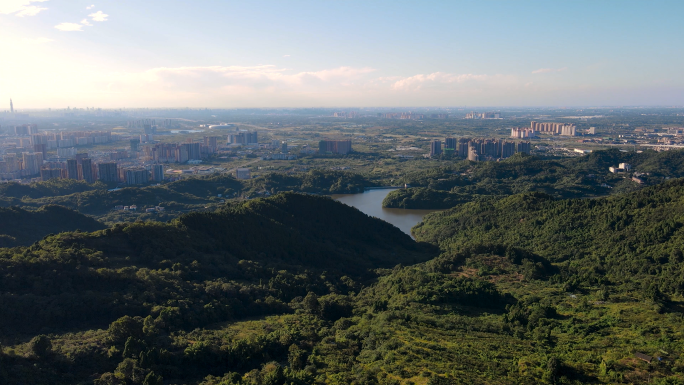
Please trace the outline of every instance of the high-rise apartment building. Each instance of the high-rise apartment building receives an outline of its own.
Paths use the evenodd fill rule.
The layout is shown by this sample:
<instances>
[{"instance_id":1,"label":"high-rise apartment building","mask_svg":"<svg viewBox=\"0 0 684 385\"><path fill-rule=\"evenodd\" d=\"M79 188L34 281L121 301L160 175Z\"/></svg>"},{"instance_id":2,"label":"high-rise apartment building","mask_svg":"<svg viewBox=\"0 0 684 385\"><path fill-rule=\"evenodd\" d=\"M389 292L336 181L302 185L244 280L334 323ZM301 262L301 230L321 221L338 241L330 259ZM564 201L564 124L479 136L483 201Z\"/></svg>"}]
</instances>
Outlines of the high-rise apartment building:
<instances>
[{"instance_id":1,"label":"high-rise apartment building","mask_svg":"<svg viewBox=\"0 0 684 385\"><path fill-rule=\"evenodd\" d=\"M532 138L536 137L536 131L530 128L531 129L521 128L512 128L510 137L513 138Z\"/></svg>"},{"instance_id":2,"label":"high-rise apartment building","mask_svg":"<svg viewBox=\"0 0 684 385\"><path fill-rule=\"evenodd\" d=\"M92 160L89 158L85 158L81 160L82 179L84 180L88 183L94 183L95 179L93 170L92 165Z\"/></svg>"},{"instance_id":3,"label":"high-rise apartment building","mask_svg":"<svg viewBox=\"0 0 684 385\"><path fill-rule=\"evenodd\" d=\"M451 149L455 151L456 153L457 147L457 139L455 138L445 138L445 149Z\"/></svg>"},{"instance_id":4,"label":"high-rise apartment building","mask_svg":"<svg viewBox=\"0 0 684 385\"><path fill-rule=\"evenodd\" d=\"M441 146L441 142L438 140L434 141L432 141L430 145L430 156L437 156L441 154L442 152Z\"/></svg>"},{"instance_id":5,"label":"high-rise apartment building","mask_svg":"<svg viewBox=\"0 0 684 385\"><path fill-rule=\"evenodd\" d=\"M500 157L503 158L507 158L515 154L516 147L514 142L501 142L501 146Z\"/></svg>"},{"instance_id":6,"label":"high-rise apartment building","mask_svg":"<svg viewBox=\"0 0 684 385\"><path fill-rule=\"evenodd\" d=\"M126 169L125 172L125 181L127 185L136 185L148 183L149 179L149 172L144 169Z\"/></svg>"},{"instance_id":7,"label":"high-rise apartment building","mask_svg":"<svg viewBox=\"0 0 684 385\"><path fill-rule=\"evenodd\" d=\"M98 165L99 179L104 182L118 182L119 180L118 172L118 168L116 163L101 163Z\"/></svg>"},{"instance_id":8,"label":"high-rise apartment building","mask_svg":"<svg viewBox=\"0 0 684 385\"><path fill-rule=\"evenodd\" d=\"M541 122L531 121L530 125L530 129L534 131L549 134L556 134L574 136L574 134L571 135L570 132L574 133L576 129L574 124L569 124L550 122Z\"/></svg>"},{"instance_id":9,"label":"high-rise apartment building","mask_svg":"<svg viewBox=\"0 0 684 385\"><path fill-rule=\"evenodd\" d=\"M530 154L531 150L531 143L529 142L520 142L518 143L517 144L517 152L521 153L525 153Z\"/></svg>"},{"instance_id":10,"label":"high-rise apartment building","mask_svg":"<svg viewBox=\"0 0 684 385\"><path fill-rule=\"evenodd\" d=\"M175 158L176 162L183 163L187 162L190 158L189 157L189 144L182 144L176 148L175 154L176 154Z\"/></svg>"},{"instance_id":11,"label":"high-rise apartment building","mask_svg":"<svg viewBox=\"0 0 684 385\"><path fill-rule=\"evenodd\" d=\"M79 180L78 163L76 159L75 159L68 159L67 162L67 178L72 179Z\"/></svg>"},{"instance_id":12,"label":"high-rise apartment building","mask_svg":"<svg viewBox=\"0 0 684 385\"><path fill-rule=\"evenodd\" d=\"M39 174L43 163L43 158L42 153L36 153L22 152L22 162L23 168L27 175L34 175Z\"/></svg>"},{"instance_id":13,"label":"high-rise apartment building","mask_svg":"<svg viewBox=\"0 0 684 385\"><path fill-rule=\"evenodd\" d=\"M44 182L45 181L52 179L57 179L61 178L61 174L62 170L60 169L46 168L40 170L41 178Z\"/></svg>"},{"instance_id":14,"label":"high-rise apartment building","mask_svg":"<svg viewBox=\"0 0 684 385\"><path fill-rule=\"evenodd\" d=\"M257 132L239 132L241 133L233 134L229 135L229 143L234 144L241 144L245 145L250 144L258 144L258 136Z\"/></svg>"},{"instance_id":15,"label":"high-rise apartment building","mask_svg":"<svg viewBox=\"0 0 684 385\"><path fill-rule=\"evenodd\" d=\"M137 152L140 142L140 138L135 138L130 140L130 148L131 152Z\"/></svg>"},{"instance_id":16,"label":"high-rise apartment building","mask_svg":"<svg viewBox=\"0 0 684 385\"><path fill-rule=\"evenodd\" d=\"M152 176L152 180L156 182L160 182L164 180L164 169L163 165L159 164L155 164L151 166Z\"/></svg>"},{"instance_id":17,"label":"high-rise apartment building","mask_svg":"<svg viewBox=\"0 0 684 385\"><path fill-rule=\"evenodd\" d=\"M339 154L344 155L352 152L352 144L351 140L321 140L319 143L319 153L328 153Z\"/></svg>"},{"instance_id":18,"label":"high-rise apartment building","mask_svg":"<svg viewBox=\"0 0 684 385\"><path fill-rule=\"evenodd\" d=\"M204 145L209 153L216 153L218 149L218 137L214 136L208 137L204 136Z\"/></svg>"}]
</instances>

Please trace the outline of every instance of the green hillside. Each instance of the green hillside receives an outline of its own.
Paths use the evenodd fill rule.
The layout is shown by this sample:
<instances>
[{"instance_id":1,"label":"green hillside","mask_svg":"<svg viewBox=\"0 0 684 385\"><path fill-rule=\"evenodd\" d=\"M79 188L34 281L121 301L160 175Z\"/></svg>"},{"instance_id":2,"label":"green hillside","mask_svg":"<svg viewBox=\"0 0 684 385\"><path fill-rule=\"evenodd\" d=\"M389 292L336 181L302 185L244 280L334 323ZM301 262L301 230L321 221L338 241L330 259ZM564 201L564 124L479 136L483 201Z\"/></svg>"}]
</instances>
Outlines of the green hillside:
<instances>
[{"instance_id":1,"label":"green hillside","mask_svg":"<svg viewBox=\"0 0 684 385\"><path fill-rule=\"evenodd\" d=\"M288 193L227 206L218 212L186 214L169 223L133 223L91 233L66 233L50 236L27 248L1 249L0 253L0 336L4 347L0 359L0 382L10 384L43 383L256 385L329 384L427 385L448 384L678 384L684 381L683 253L684 180L678 180L607 198L561 200L536 191L503 198L487 197L430 215L414 229L417 243L394 227L327 198ZM650 363L636 357L652 357Z\"/></svg>"}]
</instances>

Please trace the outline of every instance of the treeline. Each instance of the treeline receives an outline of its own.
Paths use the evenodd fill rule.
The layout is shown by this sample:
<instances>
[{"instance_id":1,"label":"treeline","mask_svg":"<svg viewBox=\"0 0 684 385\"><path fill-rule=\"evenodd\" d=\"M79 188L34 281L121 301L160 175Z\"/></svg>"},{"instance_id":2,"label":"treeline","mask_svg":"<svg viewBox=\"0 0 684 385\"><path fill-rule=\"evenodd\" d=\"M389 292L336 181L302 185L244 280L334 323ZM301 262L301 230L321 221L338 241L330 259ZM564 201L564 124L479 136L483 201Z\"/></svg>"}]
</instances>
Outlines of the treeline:
<instances>
[{"instance_id":1,"label":"treeline","mask_svg":"<svg viewBox=\"0 0 684 385\"><path fill-rule=\"evenodd\" d=\"M60 205L89 215L105 216L116 206L126 206L135 205L140 208L159 206L176 213L185 212L200 209L209 204L218 204L222 200L239 197L255 198L276 194L283 191L290 191L320 194L349 193L362 192L365 186L373 186L372 182L357 174L339 171L325 171L313 170L306 173L289 175L280 173L269 173L262 177L250 180L238 180L228 175L216 175L184 179L166 184L141 187L125 187L118 190L99 182L93 184L69 179L57 179L25 185L12 182L0 185L0 206L15 206L38 207L46 205Z\"/></svg>"}]
</instances>

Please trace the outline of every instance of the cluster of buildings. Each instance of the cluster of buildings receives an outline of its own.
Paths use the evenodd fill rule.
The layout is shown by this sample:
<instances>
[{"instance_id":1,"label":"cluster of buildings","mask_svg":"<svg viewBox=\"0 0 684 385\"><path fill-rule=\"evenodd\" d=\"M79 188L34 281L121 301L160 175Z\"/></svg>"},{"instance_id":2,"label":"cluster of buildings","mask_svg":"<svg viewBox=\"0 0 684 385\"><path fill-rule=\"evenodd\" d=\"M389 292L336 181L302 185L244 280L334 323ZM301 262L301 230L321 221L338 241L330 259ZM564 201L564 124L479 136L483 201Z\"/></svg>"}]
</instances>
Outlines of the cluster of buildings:
<instances>
[{"instance_id":1,"label":"cluster of buildings","mask_svg":"<svg viewBox=\"0 0 684 385\"><path fill-rule=\"evenodd\" d=\"M356 118L359 116L358 112L354 111L349 111L351 112L335 112L333 113L333 117L346 118Z\"/></svg>"},{"instance_id":2,"label":"cluster of buildings","mask_svg":"<svg viewBox=\"0 0 684 385\"><path fill-rule=\"evenodd\" d=\"M496 112L488 112L480 113L472 111L472 112L466 114L465 119L500 119L500 113Z\"/></svg>"},{"instance_id":3,"label":"cluster of buildings","mask_svg":"<svg viewBox=\"0 0 684 385\"><path fill-rule=\"evenodd\" d=\"M43 133L30 135L32 145L45 145L46 150L78 146L108 143L114 141L110 131L63 131L56 133Z\"/></svg>"},{"instance_id":4,"label":"cluster of buildings","mask_svg":"<svg viewBox=\"0 0 684 385\"><path fill-rule=\"evenodd\" d=\"M576 126L573 124L555 123L549 122L543 123L532 121L529 128L511 128L511 138L535 138L537 133L566 136L576 136ZM588 131L589 134L595 134L595 127L591 127Z\"/></svg>"},{"instance_id":5,"label":"cluster of buildings","mask_svg":"<svg viewBox=\"0 0 684 385\"><path fill-rule=\"evenodd\" d=\"M442 141L431 141L430 156L437 156L443 153L447 155L468 159L472 161L480 161L506 158L511 156L518 152L531 153L531 143L526 141L516 142L507 141L492 139L446 138L444 142L445 147L442 151Z\"/></svg>"},{"instance_id":6,"label":"cluster of buildings","mask_svg":"<svg viewBox=\"0 0 684 385\"><path fill-rule=\"evenodd\" d=\"M537 132L548 134L553 134L567 136L576 136L576 127L574 124L570 124L547 122L541 122L531 121L530 129Z\"/></svg>"},{"instance_id":7,"label":"cluster of buildings","mask_svg":"<svg viewBox=\"0 0 684 385\"><path fill-rule=\"evenodd\" d=\"M217 152L219 147L219 137L204 137L202 142L194 142L191 138L185 143L156 143L144 145L139 149L138 142L133 140L131 142L131 152L136 153L143 162L166 163L184 163L203 159Z\"/></svg>"},{"instance_id":8,"label":"cluster of buildings","mask_svg":"<svg viewBox=\"0 0 684 385\"><path fill-rule=\"evenodd\" d=\"M422 120L425 118L424 114L420 114L409 112L394 112L390 113L379 113L376 115L380 118L389 119L394 119L415 120Z\"/></svg>"},{"instance_id":9,"label":"cluster of buildings","mask_svg":"<svg viewBox=\"0 0 684 385\"><path fill-rule=\"evenodd\" d=\"M609 167L609 171L612 173L618 173L627 172L631 170L631 165L627 163L619 163L618 167Z\"/></svg>"},{"instance_id":10,"label":"cluster of buildings","mask_svg":"<svg viewBox=\"0 0 684 385\"><path fill-rule=\"evenodd\" d=\"M537 132L532 129L524 128L512 128L510 137L513 138L532 138L536 137L536 133Z\"/></svg>"},{"instance_id":11,"label":"cluster of buildings","mask_svg":"<svg viewBox=\"0 0 684 385\"><path fill-rule=\"evenodd\" d=\"M40 170L41 179L45 181L54 178L81 180L92 183L98 180L108 183L125 183L129 185L145 184L151 181L155 181L160 182L164 180L164 167L160 164L154 164L143 167L142 166L126 168L121 167L115 162L104 162L95 164L86 154L79 154L73 159L69 159L64 162L45 162Z\"/></svg>"},{"instance_id":12,"label":"cluster of buildings","mask_svg":"<svg viewBox=\"0 0 684 385\"><path fill-rule=\"evenodd\" d=\"M228 143L231 144L247 145L254 144L258 144L258 132L238 132L240 133L232 134L228 135Z\"/></svg>"},{"instance_id":13,"label":"cluster of buildings","mask_svg":"<svg viewBox=\"0 0 684 385\"><path fill-rule=\"evenodd\" d=\"M352 152L352 144L351 140L321 140L319 143L319 153L324 154L328 153L344 155Z\"/></svg>"}]
</instances>

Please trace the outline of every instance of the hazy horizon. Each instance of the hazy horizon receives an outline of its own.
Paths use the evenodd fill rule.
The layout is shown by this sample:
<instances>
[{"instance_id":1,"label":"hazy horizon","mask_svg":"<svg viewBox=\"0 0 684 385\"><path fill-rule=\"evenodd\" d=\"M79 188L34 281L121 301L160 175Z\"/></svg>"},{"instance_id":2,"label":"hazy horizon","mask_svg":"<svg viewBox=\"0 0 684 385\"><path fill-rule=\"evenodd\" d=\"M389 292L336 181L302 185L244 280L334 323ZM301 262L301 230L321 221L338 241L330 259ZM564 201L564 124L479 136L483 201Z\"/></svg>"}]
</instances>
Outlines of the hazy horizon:
<instances>
[{"instance_id":1,"label":"hazy horizon","mask_svg":"<svg viewBox=\"0 0 684 385\"><path fill-rule=\"evenodd\" d=\"M394 108L409 106L416 108L543 107L684 106L684 77L681 72L684 28L677 18L684 10L684 3L673 1L640 2L608 1L540 2L367 2L322 3L309 1L232 3L204 1L192 2L151 0L142 4L117 1L7 0L0 4L0 39L0 111L7 110L10 97L18 110L76 107L121 108Z\"/></svg>"}]
</instances>

